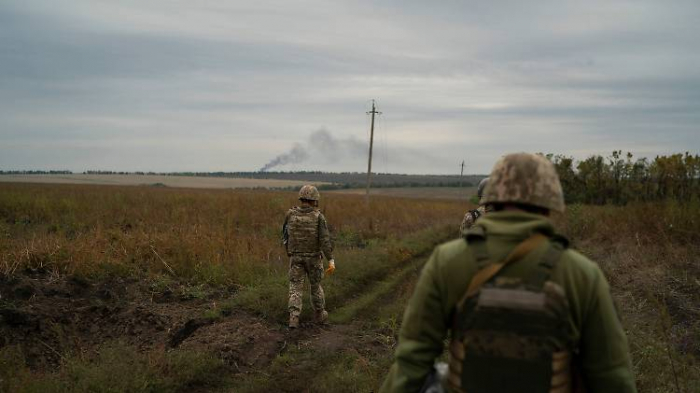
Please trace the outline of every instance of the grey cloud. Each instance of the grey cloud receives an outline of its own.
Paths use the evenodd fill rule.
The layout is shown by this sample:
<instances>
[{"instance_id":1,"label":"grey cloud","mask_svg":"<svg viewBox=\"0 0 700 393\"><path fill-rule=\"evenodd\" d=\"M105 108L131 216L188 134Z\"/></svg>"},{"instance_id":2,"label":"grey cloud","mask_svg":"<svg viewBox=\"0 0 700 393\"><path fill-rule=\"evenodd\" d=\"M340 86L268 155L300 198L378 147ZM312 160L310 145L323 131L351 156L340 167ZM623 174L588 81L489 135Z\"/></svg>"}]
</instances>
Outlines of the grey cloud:
<instances>
[{"instance_id":1,"label":"grey cloud","mask_svg":"<svg viewBox=\"0 0 700 393\"><path fill-rule=\"evenodd\" d=\"M446 172L466 154L485 171L502 151L527 149L559 152L622 149L700 150L697 126L700 113L700 58L695 51L700 3L693 1L674 2L672 6L651 1L570 3L558 2L445 2L438 6L418 1L317 3L303 9L283 4L237 4L119 3L121 12L113 12L115 4L69 0L58 5L11 1L0 5L0 154L3 167L18 162L90 167L101 154L76 154L85 164L81 166L75 159L40 148L42 142L81 146L79 150L108 149L115 165L137 147L160 139L159 154L149 155L141 148L138 162L160 170L178 163L168 159L168 148L188 156L186 146L198 143L191 155L214 170L226 168L250 170L297 142L307 156L291 154L284 169L363 170L367 143L356 138L366 133L366 99L378 98L390 131L385 153L391 167L398 171ZM307 140L308 131L326 124L331 131ZM206 153L223 145L229 152L209 161ZM176 7L190 7L188 13L178 13ZM128 139L129 144L109 143Z\"/></svg>"}]
</instances>

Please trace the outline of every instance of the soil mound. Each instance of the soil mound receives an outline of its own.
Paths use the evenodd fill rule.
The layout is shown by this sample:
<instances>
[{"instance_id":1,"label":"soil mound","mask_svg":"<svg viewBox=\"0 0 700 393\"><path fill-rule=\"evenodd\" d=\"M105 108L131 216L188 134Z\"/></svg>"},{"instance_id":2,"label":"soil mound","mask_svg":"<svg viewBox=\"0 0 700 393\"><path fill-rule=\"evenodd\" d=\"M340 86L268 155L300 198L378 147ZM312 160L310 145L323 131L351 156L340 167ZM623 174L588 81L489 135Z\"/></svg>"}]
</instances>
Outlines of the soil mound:
<instances>
[{"instance_id":1,"label":"soil mound","mask_svg":"<svg viewBox=\"0 0 700 393\"><path fill-rule=\"evenodd\" d=\"M119 340L144 351L167 348L180 348L199 351L205 350L217 354L236 371L244 371L270 363L284 342L284 335L279 327L272 327L261 319L237 312L217 320L202 318L203 312L211 307L212 303L229 298L233 293L218 292L196 299L175 295L171 292L155 294L147 283L133 279L115 278L93 283L76 278L56 277L46 274L30 272L20 277L0 277L0 346L20 345L28 366L36 370L54 370L67 355L85 354L110 341Z\"/></svg>"},{"instance_id":2,"label":"soil mound","mask_svg":"<svg viewBox=\"0 0 700 393\"><path fill-rule=\"evenodd\" d=\"M244 372L263 368L273 360L284 343L285 333L281 330L270 329L265 322L257 318L243 314L239 315L233 315L219 322L200 327L197 331L182 341L180 348L197 351L205 351L215 353L228 364L234 367L235 371Z\"/></svg>"}]
</instances>

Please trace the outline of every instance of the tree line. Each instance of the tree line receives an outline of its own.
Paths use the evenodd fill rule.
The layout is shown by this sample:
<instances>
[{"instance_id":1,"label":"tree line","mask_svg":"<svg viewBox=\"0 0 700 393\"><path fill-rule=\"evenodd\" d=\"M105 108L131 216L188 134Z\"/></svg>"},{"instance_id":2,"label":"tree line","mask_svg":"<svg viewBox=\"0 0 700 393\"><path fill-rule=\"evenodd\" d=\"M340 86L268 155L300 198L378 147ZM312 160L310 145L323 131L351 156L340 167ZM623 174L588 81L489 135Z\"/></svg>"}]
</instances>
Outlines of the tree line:
<instances>
[{"instance_id":1,"label":"tree line","mask_svg":"<svg viewBox=\"0 0 700 393\"><path fill-rule=\"evenodd\" d=\"M59 174L60 175L73 174L73 172L69 170L0 170L0 175L55 175Z\"/></svg>"},{"instance_id":2,"label":"tree line","mask_svg":"<svg viewBox=\"0 0 700 393\"><path fill-rule=\"evenodd\" d=\"M688 153L657 156L652 160L645 158L634 158L632 153L623 154L622 150L616 150L608 157L593 155L582 161L576 161L571 157L549 154L545 156L553 162L561 181L567 203L605 204L609 203L621 205L631 202L665 200L669 199L685 202L700 196L700 156Z\"/></svg>"}]
</instances>

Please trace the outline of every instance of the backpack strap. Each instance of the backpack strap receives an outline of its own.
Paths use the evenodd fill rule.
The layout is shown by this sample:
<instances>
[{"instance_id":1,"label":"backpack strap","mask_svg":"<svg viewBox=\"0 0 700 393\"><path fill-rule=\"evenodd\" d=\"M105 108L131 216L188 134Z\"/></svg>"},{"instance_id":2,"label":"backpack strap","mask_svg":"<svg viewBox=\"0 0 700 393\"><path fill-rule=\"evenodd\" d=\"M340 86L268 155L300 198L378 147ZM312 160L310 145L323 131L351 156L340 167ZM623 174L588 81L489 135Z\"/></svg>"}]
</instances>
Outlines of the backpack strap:
<instances>
[{"instance_id":1,"label":"backpack strap","mask_svg":"<svg viewBox=\"0 0 700 393\"><path fill-rule=\"evenodd\" d=\"M568 241L565 237L555 235L551 240L551 244L534 270L530 275L526 281L526 285L532 289L539 290L543 287L545 282L549 279L553 270L561 258L561 254L565 251L568 246Z\"/></svg>"},{"instance_id":2,"label":"backpack strap","mask_svg":"<svg viewBox=\"0 0 700 393\"><path fill-rule=\"evenodd\" d=\"M498 263L488 263L477 271L470 282L467 291L457 304L457 308L461 309L466 299L474 295L481 287L485 283L495 276L507 265L522 258L534 250L544 242L547 238L544 234L536 233L530 237L517 245L503 261ZM478 249L472 249L478 264L479 262ZM467 233L467 241L471 248L472 242ZM485 252L485 242L482 243L483 249ZM483 241L479 240L477 243Z\"/></svg>"}]
</instances>

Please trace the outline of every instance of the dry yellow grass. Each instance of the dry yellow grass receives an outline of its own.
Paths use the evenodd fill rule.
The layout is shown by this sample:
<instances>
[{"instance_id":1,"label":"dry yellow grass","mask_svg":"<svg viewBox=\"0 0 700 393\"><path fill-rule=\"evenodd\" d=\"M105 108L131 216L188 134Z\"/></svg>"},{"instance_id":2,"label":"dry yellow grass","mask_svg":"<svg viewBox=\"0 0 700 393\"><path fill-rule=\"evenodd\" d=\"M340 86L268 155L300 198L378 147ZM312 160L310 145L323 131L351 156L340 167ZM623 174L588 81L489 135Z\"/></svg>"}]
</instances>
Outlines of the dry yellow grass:
<instances>
[{"instance_id":1,"label":"dry yellow grass","mask_svg":"<svg viewBox=\"0 0 700 393\"><path fill-rule=\"evenodd\" d=\"M94 273L106 268L138 270L156 273L174 271L178 277L218 281L223 280L244 281L248 266L258 262L284 261L286 256L280 244L280 229L287 209L296 204L296 193L259 190L206 190L139 187L16 184L2 183L0 189L0 267L4 273L12 273L28 267L50 269L62 273ZM465 207L463 203L452 201L413 200L397 198L375 198L370 213L362 196L324 194L320 206L328 220L338 248L364 247L369 240L400 236L433 226L448 223L457 228Z\"/></svg>"},{"instance_id":2,"label":"dry yellow grass","mask_svg":"<svg viewBox=\"0 0 700 393\"><path fill-rule=\"evenodd\" d=\"M370 191L372 196L383 196L409 198L428 199L444 199L468 201L472 196L476 194L476 187L386 187L381 188L374 188ZM333 193L353 195L365 195L367 190L360 188L355 189L346 189L329 191Z\"/></svg>"},{"instance_id":3,"label":"dry yellow grass","mask_svg":"<svg viewBox=\"0 0 700 393\"><path fill-rule=\"evenodd\" d=\"M568 209L567 215L561 224L574 241L574 246L599 264L603 269L610 284L612 293L619 306L620 316L628 334L639 392L695 392L700 390L700 280L700 268L697 257L700 253L700 204L695 200L687 204L673 202L629 205L625 207L572 205Z\"/></svg>"}]
</instances>

